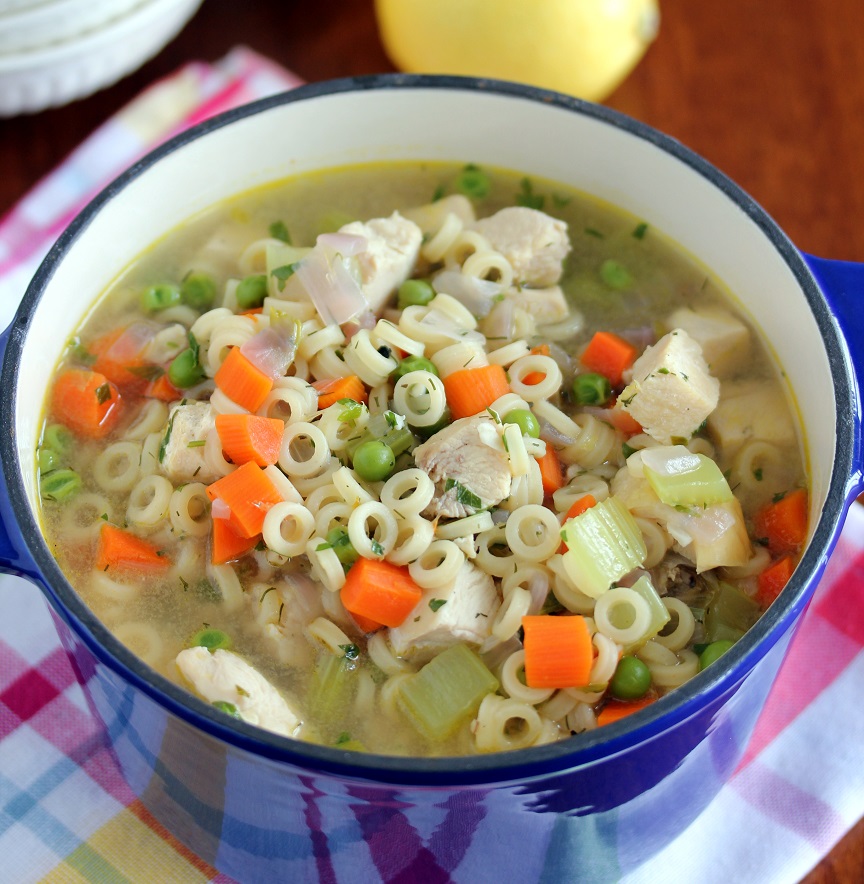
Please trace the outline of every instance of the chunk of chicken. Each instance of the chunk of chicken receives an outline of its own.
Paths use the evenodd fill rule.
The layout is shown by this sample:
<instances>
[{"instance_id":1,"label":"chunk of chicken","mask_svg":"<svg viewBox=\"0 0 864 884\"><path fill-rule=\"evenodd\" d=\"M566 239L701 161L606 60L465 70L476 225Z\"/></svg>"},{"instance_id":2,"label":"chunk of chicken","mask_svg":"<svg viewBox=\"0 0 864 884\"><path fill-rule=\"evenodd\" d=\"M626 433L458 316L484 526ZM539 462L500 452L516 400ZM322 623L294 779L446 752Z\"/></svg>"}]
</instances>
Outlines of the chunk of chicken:
<instances>
[{"instance_id":1,"label":"chunk of chicken","mask_svg":"<svg viewBox=\"0 0 864 884\"><path fill-rule=\"evenodd\" d=\"M209 468L204 457L204 444L208 433L215 425L214 413L209 403L191 400L176 404L171 409L163 436L163 448L160 460L161 468L168 478L176 482L200 481L206 484L217 479L218 475Z\"/></svg>"},{"instance_id":2,"label":"chunk of chicken","mask_svg":"<svg viewBox=\"0 0 864 884\"><path fill-rule=\"evenodd\" d=\"M494 422L491 416L484 414L457 420L414 449L415 464L427 473L435 484L435 495L423 514L429 517L440 516L458 518L473 514L498 503L509 495L511 486L511 473L508 455L503 449L494 448L482 441L480 427Z\"/></svg>"},{"instance_id":3,"label":"chunk of chicken","mask_svg":"<svg viewBox=\"0 0 864 884\"><path fill-rule=\"evenodd\" d=\"M536 287L552 286L558 282L563 272L563 262L571 248L566 223L535 209L517 206L504 208L488 218L477 220L475 227L479 233L488 239L492 246L506 257L513 268L517 282Z\"/></svg>"},{"instance_id":4,"label":"chunk of chicken","mask_svg":"<svg viewBox=\"0 0 864 884\"><path fill-rule=\"evenodd\" d=\"M695 310L685 306L674 311L667 319L667 328L682 328L701 346L703 355L712 373L719 378L733 374L740 365L748 359L750 347L750 332L742 322L727 311L719 307L707 307Z\"/></svg>"},{"instance_id":5,"label":"chunk of chicken","mask_svg":"<svg viewBox=\"0 0 864 884\"><path fill-rule=\"evenodd\" d=\"M796 443L796 433L783 392L775 380L762 379L723 383L720 403L708 419L708 429L726 457L732 457L744 443L752 439L759 439L781 447L793 447Z\"/></svg>"},{"instance_id":6,"label":"chunk of chicken","mask_svg":"<svg viewBox=\"0 0 864 884\"><path fill-rule=\"evenodd\" d=\"M564 293L559 286L555 285L545 288L518 288L506 296L514 302L516 306L532 316L536 324L540 325L562 321L569 315L569 308Z\"/></svg>"},{"instance_id":7,"label":"chunk of chicken","mask_svg":"<svg viewBox=\"0 0 864 884\"><path fill-rule=\"evenodd\" d=\"M390 644L398 656L410 656L429 647L440 649L459 642L482 644L490 635L491 625L500 604L493 578L466 560L451 585L427 591L400 627L390 629Z\"/></svg>"},{"instance_id":8,"label":"chunk of chicken","mask_svg":"<svg viewBox=\"0 0 864 884\"><path fill-rule=\"evenodd\" d=\"M411 274L417 260L422 239L422 233L419 226L395 211L390 217L372 219L366 222L355 221L343 226L339 232L363 236L367 241L367 248L357 255L361 278L361 287L371 310L379 314L392 294Z\"/></svg>"},{"instance_id":9,"label":"chunk of chicken","mask_svg":"<svg viewBox=\"0 0 864 884\"><path fill-rule=\"evenodd\" d=\"M632 366L632 380L624 389L618 399L618 404L634 417L649 435L664 444L689 439L718 404L720 386L719 381L710 374L699 344L682 329L675 329L645 350Z\"/></svg>"},{"instance_id":10,"label":"chunk of chicken","mask_svg":"<svg viewBox=\"0 0 864 884\"><path fill-rule=\"evenodd\" d=\"M220 701L232 704L244 721L285 736L296 736L302 727L302 721L279 691L264 678L260 673L238 655L221 649L212 652L203 647L193 647L180 652L175 661L182 674L199 696L211 703Z\"/></svg>"}]
</instances>

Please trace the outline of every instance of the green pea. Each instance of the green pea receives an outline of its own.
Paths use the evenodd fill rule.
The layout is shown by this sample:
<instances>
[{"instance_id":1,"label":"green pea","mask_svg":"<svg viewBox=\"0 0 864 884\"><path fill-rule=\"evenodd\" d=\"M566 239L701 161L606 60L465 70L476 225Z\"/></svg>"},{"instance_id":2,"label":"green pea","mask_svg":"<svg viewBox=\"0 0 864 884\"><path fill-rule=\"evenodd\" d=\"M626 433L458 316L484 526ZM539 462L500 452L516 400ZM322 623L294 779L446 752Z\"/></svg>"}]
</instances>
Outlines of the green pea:
<instances>
[{"instance_id":1,"label":"green pea","mask_svg":"<svg viewBox=\"0 0 864 884\"><path fill-rule=\"evenodd\" d=\"M62 457L70 452L74 444L74 438L71 432L63 424L51 424L45 430L43 436L43 446L52 450Z\"/></svg>"},{"instance_id":2,"label":"green pea","mask_svg":"<svg viewBox=\"0 0 864 884\"><path fill-rule=\"evenodd\" d=\"M326 536L326 541L334 551L340 562L344 565L350 565L354 563L359 556L350 540L347 529L338 525L331 529Z\"/></svg>"},{"instance_id":3,"label":"green pea","mask_svg":"<svg viewBox=\"0 0 864 884\"><path fill-rule=\"evenodd\" d=\"M614 674L609 684L609 691L612 696L624 700L634 700L643 697L651 686L651 674L647 665L641 660L633 656L623 656L617 666Z\"/></svg>"},{"instance_id":4,"label":"green pea","mask_svg":"<svg viewBox=\"0 0 864 884\"><path fill-rule=\"evenodd\" d=\"M426 305L435 297L436 293L432 286L427 280L419 279L408 279L399 286L398 293L398 305L399 309L403 309L409 306L421 305Z\"/></svg>"},{"instance_id":5,"label":"green pea","mask_svg":"<svg viewBox=\"0 0 864 884\"><path fill-rule=\"evenodd\" d=\"M612 259L607 259L600 267L600 276L603 282L611 288L618 290L624 290L630 288L633 282L632 276L628 270L616 260Z\"/></svg>"},{"instance_id":6,"label":"green pea","mask_svg":"<svg viewBox=\"0 0 864 884\"><path fill-rule=\"evenodd\" d=\"M38 467L41 474L46 474L56 469L60 466L61 460L60 456L53 450L49 448L41 448L38 453Z\"/></svg>"},{"instance_id":7,"label":"green pea","mask_svg":"<svg viewBox=\"0 0 864 884\"><path fill-rule=\"evenodd\" d=\"M214 279L207 273L194 271L187 274L181 285L181 297L184 302L195 309L203 311L211 308L215 299L217 287Z\"/></svg>"},{"instance_id":8,"label":"green pea","mask_svg":"<svg viewBox=\"0 0 864 884\"><path fill-rule=\"evenodd\" d=\"M599 373L588 372L575 376L572 386L573 396L578 405L603 405L611 398L611 385L609 379Z\"/></svg>"},{"instance_id":9,"label":"green pea","mask_svg":"<svg viewBox=\"0 0 864 884\"><path fill-rule=\"evenodd\" d=\"M539 422L530 410L523 409L515 409L507 413L503 420L506 423L510 423L518 425L523 435L525 435L535 438L539 438L540 434L540 427Z\"/></svg>"},{"instance_id":10,"label":"green pea","mask_svg":"<svg viewBox=\"0 0 864 884\"><path fill-rule=\"evenodd\" d=\"M179 287L173 284L165 283L150 286L141 293L140 302L142 310L146 312L156 312L181 304L181 293Z\"/></svg>"},{"instance_id":11,"label":"green pea","mask_svg":"<svg viewBox=\"0 0 864 884\"><path fill-rule=\"evenodd\" d=\"M175 387L182 389L194 386L204 378L203 370L198 362L197 357L191 348L186 348L172 360L168 370L168 378Z\"/></svg>"},{"instance_id":12,"label":"green pea","mask_svg":"<svg viewBox=\"0 0 864 884\"><path fill-rule=\"evenodd\" d=\"M393 450L385 443L380 440L373 439L362 443L354 453L353 463L354 469L360 478L366 481L379 481L387 479L391 474L395 466L395 456Z\"/></svg>"},{"instance_id":13,"label":"green pea","mask_svg":"<svg viewBox=\"0 0 864 884\"><path fill-rule=\"evenodd\" d=\"M397 381L405 375L416 370L423 370L429 372L435 376L439 376L438 370L432 361L427 358L420 356L409 355L399 363L396 369L390 375L392 381Z\"/></svg>"},{"instance_id":14,"label":"green pea","mask_svg":"<svg viewBox=\"0 0 864 884\"><path fill-rule=\"evenodd\" d=\"M205 628L194 635L191 641L191 646L201 646L206 648L211 651L219 649L227 649L232 645L230 637L224 631L214 628Z\"/></svg>"},{"instance_id":15,"label":"green pea","mask_svg":"<svg viewBox=\"0 0 864 884\"><path fill-rule=\"evenodd\" d=\"M491 182L488 175L475 165L469 163L461 172L456 180L456 189L465 195L477 199L481 199L487 196L491 189Z\"/></svg>"},{"instance_id":16,"label":"green pea","mask_svg":"<svg viewBox=\"0 0 864 884\"><path fill-rule=\"evenodd\" d=\"M41 494L44 499L59 502L63 502L73 497L82 488L82 479L78 473L70 469L58 469L41 478L40 483Z\"/></svg>"},{"instance_id":17,"label":"green pea","mask_svg":"<svg viewBox=\"0 0 864 884\"><path fill-rule=\"evenodd\" d=\"M726 639L715 641L709 644L701 653L699 657L700 666L700 670L704 670L708 666L720 657L734 645L734 641Z\"/></svg>"},{"instance_id":18,"label":"green pea","mask_svg":"<svg viewBox=\"0 0 864 884\"><path fill-rule=\"evenodd\" d=\"M247 310L256 308L262 306L264 298L267 296L267 276L263 274L255 274L247 277L240 281L236 289L236 296L238 307L242 310Z\"/></svg>"},{"instance_id":19,"label":"green pea","mask_svg":"<svg viewBox=\"0 0 864 884\"><path fill-rule=\"evenodd\" d=\"M211 703L213 707L235 718L242 720L242 717L235 705L227 701L218 700Z\"/></svg>"}]
</instances>

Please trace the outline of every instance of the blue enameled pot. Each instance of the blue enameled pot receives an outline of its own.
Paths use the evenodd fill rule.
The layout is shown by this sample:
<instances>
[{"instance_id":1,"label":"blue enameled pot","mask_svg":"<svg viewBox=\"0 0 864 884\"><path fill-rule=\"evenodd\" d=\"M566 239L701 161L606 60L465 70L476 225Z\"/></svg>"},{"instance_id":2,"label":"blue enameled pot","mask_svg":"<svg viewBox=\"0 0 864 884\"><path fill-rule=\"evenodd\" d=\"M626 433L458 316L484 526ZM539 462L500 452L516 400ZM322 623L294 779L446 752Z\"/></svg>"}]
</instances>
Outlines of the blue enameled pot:
<instances>
[{"instance_id":1,"label":"blue enameled pot","mask_svg":"<svg viewBox=\"0 0 864 884\"><path fill-rule=\"evenodd\" d=\"M673 140L613 111L540 90L485 80L395 75L313 84L223 115L181 135L137 163L94 200L63 234L38 271L6 335L0 422L3 428L0 557L4 569L38 583L52 608L61 638L129 783L158 820L205 860L242 881L333 880L494 880L517 868L522 881L569 879L575 867L586 880L617 877L663 847L699 814L734 770L837 537L847 508L862 487L860 371L864 354L864 312L855 303L864 278L861 267L803 256L755 202L709 164ZM40 533L35 456L44 398L57 355L100 293L131 260L165 232L223 197L287 176L336 165L392 159L426 159L487 164L559 181L627 209L679 243L729 286L782 365L803 425L811 486L811 541L790 584L754 628L719 662L655 704L624 721L555 745L483 757L421 759L380 757L286 740L228 718L147 669L93 617L64 577Z\"/></svg>"}]
</instances>

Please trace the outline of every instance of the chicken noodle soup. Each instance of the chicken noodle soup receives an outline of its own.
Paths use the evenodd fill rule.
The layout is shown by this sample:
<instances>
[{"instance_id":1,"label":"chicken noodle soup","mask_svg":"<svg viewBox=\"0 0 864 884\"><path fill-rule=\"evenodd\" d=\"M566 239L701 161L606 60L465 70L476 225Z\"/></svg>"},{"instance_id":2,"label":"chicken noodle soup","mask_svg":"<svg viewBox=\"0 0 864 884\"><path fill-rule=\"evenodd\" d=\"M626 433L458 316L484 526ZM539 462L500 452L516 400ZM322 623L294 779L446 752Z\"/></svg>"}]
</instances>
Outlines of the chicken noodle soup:
<instances>
[{"instance_id":1,"label":"chicken noodle soup","mask_svg":"<svg viewBox=\"0 0 864 884\"><path fill-rule=\"evenodd\" d=\"M69 578L98 616L145 662L224 712L278 733L342 748L390 754L469 754L524 747L573 737L643 707L722 657L780 592L800 556L807 525L807 493L796 424L765 347L719 283L643 220L547 182L489 169L431 164L351 167L299 178L241 196L172 232L129 268L104 295L62 357L48 401L38 460L46 537Z\"/></svg>"}]
</instances>

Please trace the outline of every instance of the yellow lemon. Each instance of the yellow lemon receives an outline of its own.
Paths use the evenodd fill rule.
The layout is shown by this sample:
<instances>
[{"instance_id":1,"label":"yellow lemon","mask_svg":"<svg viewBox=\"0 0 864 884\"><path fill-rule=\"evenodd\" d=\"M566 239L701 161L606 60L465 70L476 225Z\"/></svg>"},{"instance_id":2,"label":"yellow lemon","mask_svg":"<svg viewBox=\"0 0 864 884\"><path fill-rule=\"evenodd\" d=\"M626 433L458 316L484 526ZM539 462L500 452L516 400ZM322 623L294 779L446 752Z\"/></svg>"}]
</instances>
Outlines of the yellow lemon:
<instances>
[{"instance_id":1,"label":"yellow lemon","mask_svg":"<svg viewBox=\"0 0 864 884\"><path fill-rule=\"evenodd\" d=\"M659 17L658 0L376 0L376 9L383 45L396 66L405 71L456 74L509 79L564 92L595 101L602 100L620 83L640 59L657 32Z\"/></svg>"}]
</instances>

